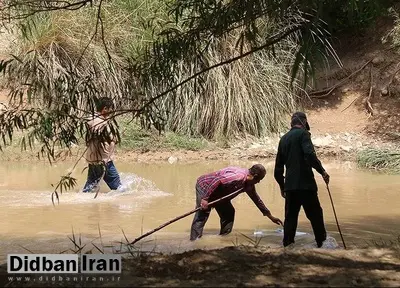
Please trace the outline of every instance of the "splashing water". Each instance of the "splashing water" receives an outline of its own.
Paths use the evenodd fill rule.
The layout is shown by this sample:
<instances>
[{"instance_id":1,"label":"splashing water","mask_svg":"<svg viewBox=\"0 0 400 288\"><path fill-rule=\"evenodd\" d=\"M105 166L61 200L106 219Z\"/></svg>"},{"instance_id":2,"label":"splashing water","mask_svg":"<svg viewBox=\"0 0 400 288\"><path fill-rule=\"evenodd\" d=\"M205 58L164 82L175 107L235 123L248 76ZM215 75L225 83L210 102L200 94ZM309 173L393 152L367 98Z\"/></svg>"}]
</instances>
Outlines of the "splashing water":
<instances>
[{"instance_id":1,"label":"splashing water","mask_svg":"<svg viewBox=\"0 0 400 288\"><path fill-rule=\"evenodd\" d=\"M152 181L142 178L137 175L129 173L128 174L122 173L120 175L122 185L116 190L112 190L104 195L111 196L117 196L130 194L134 194L138 195L140 194L144 197L148 196L151 197L161 195L163 196L170 195L169 193L166 193L158 189Z\"/></svg>"},{"instance_id":2,"label":"splashing water","mask_svg":"<svg viewBox=\"0 0 400 288\"><path fill-rule=\"evenodd\" d=\"M121 200L117 201L121 196L128 197L133 201L126 201L128 202L137 203L139 199L143 203L148 202L155 198L169 196L173 194L162 191L151 181L132 173L122 173L120 174L122 185L118 190L114 190L104 193L99 193L96 199L94 199L94 193L82 193L80 188L78 192L65 192L59 195L60 204L76 204L91 203L108 202L121 202ZM10 206L27 207L42 206L53 205L50 198L52 191L40 191L4 190L0 192L0 200ZM108 188L104 181L101 181L100 184L103 190ZM130 204L125 209L132 209L137 204ZM119 206L123 205L119 203Z\"/></svg>"},{"instance_id":3,"label":"splashing water","mask_svg":"<svg viewBox=\"0 0 400 288\"><path fill-rule=\"evenodd\" d=\"M323 242L322 249L338 249L340 248L334 237L328 236L326 240ZM310 242L312 243L307 243L300 246L303 248L317 248L315 241Z\"/></svg>"},{"instance_id":4,"label":"splashing water","mask_svg":"<svg viewBox=\"0 0 400 288\"><path fill-rule=\"evenodd\" d=\"M296 231L296 246L299 248L306 248L308 249L317 248L316 242L315 242L313 234L308 233L304 232ZM259 237L270 236L283 236L283 228L279 228L275 230L258 230L254 231L253 235ZM339 247L338 243L336 241L334 237L328 236L326 240L323 242L322 249L338 249Z\"/></svg>"},{"instance_id":5,"label":"splashing water","mask_svg":"<svg viewBox=\"0 0 400 288\"><path fill-rule=\"evenodd\" d=\"M161 197L169 196L173 194L159 190L155 184L155 183L149 180L132 173L120 173L121 182L121 186L116 190L112 190L108 192L104 193L99 193L97 198L93 200L93 193L77 193L78 197L82 197L83 194L89 194L91 197L87 200L93 201L113 201L117 198L124 197L129 197L130 200L150 200L154 198ZM132 209L131 205L126 204ZM101 183L101 185L106 185L105 183ZM86 195L83 196L86 198Z\"/></svg>"}]
</instances>

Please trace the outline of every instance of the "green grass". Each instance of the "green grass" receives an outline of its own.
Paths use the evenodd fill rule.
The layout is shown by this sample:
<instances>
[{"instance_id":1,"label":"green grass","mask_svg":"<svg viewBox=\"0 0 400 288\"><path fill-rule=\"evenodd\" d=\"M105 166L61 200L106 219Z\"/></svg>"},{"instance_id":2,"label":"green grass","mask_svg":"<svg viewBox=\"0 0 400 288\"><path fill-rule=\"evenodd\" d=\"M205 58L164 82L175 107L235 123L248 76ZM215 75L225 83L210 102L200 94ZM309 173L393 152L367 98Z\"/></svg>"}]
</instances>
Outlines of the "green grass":
<instances>
[{"instance_id":1,"label":"green grass","mask_svg":"<svg viewBox=\"0 0 400 288\"><path fill-rule=\"evenodd\" d=\"M187 150L196 151L203 149L207 147L207 143L204 139L200 138L196 138L190 137L184 135L180 135L175 133L167 132L169 133L166 133L164 142L167 147L181 149Z\"/></svg>"},{"instance_id":2,"label":"green grass","mask_svg":"<svg viewBox=\"0 0 400 288\"><path fill-rule=\"evenodd\" d=\"M138 150L144 152L151 151L174 150L200 151L200 150L208 148L211 144L203 138L198 138L181 135L171 132L164 133L159 135L157 131L149 130L144 130L136 125L132 125L132 127L126 130L124 134L121 137L121 143L118 144L118 150L127 151L131 151ZM6 146L0 154L0 161L35 161L39 160L37 157L39 151L40 145L35 146L31 150L28 146L25 151L21 147L22 133L16 133L13 141ZM84 148L83 141L81 141L81 144L72 148L72 154L68 157L76 157L80 156ZM46 157L41 156L40 161L48 161ZM66 154L62 154L63 157Z\"/></svg>"},{"instance_id":3,"label":"green grass","mask_svg":"<svg viewBox=\"0 0 400 288\"><path fill-rule=\"evenodd\" d=\"M35 145L31 148L27 144L25 150L21 144L24 135L20 130L14 133L12 141L7 141L7 144L2 143L2 151L0 151L0 161L16 161L35 160L35 161L39 160L47 161L47 158L40 155L40 158L38 158L38 154L40 151L41 144Z\"/></svg>"},{"instance_id":4,"label":"green grass","mask_svg":"<svg viewBox=\"0 0 400 288\"><path fill-rule=\"evenodd\" d=\"M197 151L207 148L209 144L209 142L202 138L198 137L192 137L172 132L167 132L160 134L156 131L152 129L142 129L138 124L133 122L131 123L125 118L123 118L119 121L121 137L120 149L125 150L136 150L138 149L146 151L161 149L179 149Z\"/></svg>"},{"instance_id":5,"label":"green grass","mask_svg":"<svg viewBox=\"0 0 400 288\"><path fill-rule=\"evenodd\" d=\"M138 149L147 151L161 149L181 149L185 150L198 151L203 149L208 146L207 141L201 138L196 138L178 134L171 132L167 132L163 134L159 135L157 131L147 131L137 127L123 135L121 139L120 148L124 150L134 150Z\"/></svg>"},{"instance_id":6,"label":"green grass","mask_svg":"<svg viewBox=\"0 0 400 288\"><path fill-rule=\"evenodd\" d=\"M123 151L136 150L144 151L171 150L180 150L197 151L208 148L212 144L203 138L186 136L171 132L160 134L156 131L152 129L142 129L136 122L129 123L129 121L126 117L122 117L122 119L119 119L121 138L121 143L118 144L118 149ZM24 151L21 145L21 141L24 135L21 131L14 133L12 141L7 144L0 153L0 161L15 161L38 160L37 156L41 146L39 142L35 144L32 150L28 145ZM71 153L72 151L71 157L81 155L82 152L78 153L79 151L84 149L84 142L81 138L80 145L72 147ZM47 157L41 157L40 159L47 161ZM65 154L60 155L64 156Z\"/></svg>"},{"instance_id":7,"label":"green grass","mask_svg":"<svg viewBox=\"0 0 400 288\"><path fill-rule=\"evenodd\" d=\"M400 174L400 150L396 149L395 150L385 149L367 148L369 149L362 150L357 153L356 161L359 167L363 168L372 169L380 171L387 173L396 174Z\"/></svg>"}]
</instances>

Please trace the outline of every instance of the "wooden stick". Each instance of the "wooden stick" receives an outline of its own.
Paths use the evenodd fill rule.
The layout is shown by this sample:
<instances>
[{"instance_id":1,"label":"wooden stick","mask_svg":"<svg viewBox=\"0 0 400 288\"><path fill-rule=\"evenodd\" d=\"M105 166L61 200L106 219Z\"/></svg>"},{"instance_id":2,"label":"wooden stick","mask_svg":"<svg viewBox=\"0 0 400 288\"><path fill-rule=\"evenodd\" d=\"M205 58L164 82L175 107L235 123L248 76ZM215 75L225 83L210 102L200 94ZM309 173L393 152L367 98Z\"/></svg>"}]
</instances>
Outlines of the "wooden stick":
<instances>
[{"instance_id":1,"label":"wooden stick","mask_svg":"<svg viewBox=\"0 0 400 288\"><path fill-rule=\"evenodd\" d=\"M341 230L339 224L335 209L333 201L330 190L328 184L326 185L330 199L332 206L334 214L334 215L336 222L339 234L340 234L343 245L345 250L347 249L346 246Z\"/></svg>"},{"instance_id":2,"label":"wooden stick","mask_svg":"<svg viewBox=\"0 0 400 288\"><path fill-rule=\"evenodd\" d=\"M308 94L310 98L323 98L328 96L337 88L343 84L352 77L361 71L371 62L372 62L372 59L367 62L360 68L331 87L319 91L315 91ZM324 93L323 95L318 95L321 94Z\"/></svg>"},{"instance_id":3,"label":"wooden stick","mask_svg":"<svg viewBox=\"0 0 400 288\"><path fill-rule=\"evenodd\" d=\"M367 111L371 114L368 116L373 116L373 109L371 104L370 101L372 95L373 89L373 83L372 66L370 69L370 87L368 96L365 102L365 104Z\"/></svg>"},{"instance_id":4,"label":"wooden stick","mask_svg":"<svg viewBox=\"0 0 400 288\"><path fill-rule=\"evenodd\" d=\"M351 105L359 99L361 95L359 96L358 96L345 108L340 112L343 112L348 109Z\"/></svg>"},{"instance_id":5,"label":"wooden stick","mask_svg":"<svg viewBox=\"0 0 400 288\"><path fill-rule=\"evenodd\" d=\"M96 186L96 190L95 190L96 192L94 198L95 199L96 199L100 190L100 183L101 181L104 177L106 172L107 167L106 167L105 163L100 164L103 165L104 165L103 168L104 169L101 177L100 177L98 182Z\"/></svg>"},{"instance_id":6,"label":"wooden stick","mask_svg":"<svg viewBox=\"0 0 400 288\"><path fill-rule=\"evenodd\" d=\"M135 244L137 242L142 239L167 226L183 218L200 210L202 208L200 207L199 207L195 209L175 218L150 231L133 240L130 244L131 245ZM235 196L243 192L243 188L241 188L232 193L222 197L209 203L208 205L211 206L233 196Z\"/></svg>"}]
</instances>

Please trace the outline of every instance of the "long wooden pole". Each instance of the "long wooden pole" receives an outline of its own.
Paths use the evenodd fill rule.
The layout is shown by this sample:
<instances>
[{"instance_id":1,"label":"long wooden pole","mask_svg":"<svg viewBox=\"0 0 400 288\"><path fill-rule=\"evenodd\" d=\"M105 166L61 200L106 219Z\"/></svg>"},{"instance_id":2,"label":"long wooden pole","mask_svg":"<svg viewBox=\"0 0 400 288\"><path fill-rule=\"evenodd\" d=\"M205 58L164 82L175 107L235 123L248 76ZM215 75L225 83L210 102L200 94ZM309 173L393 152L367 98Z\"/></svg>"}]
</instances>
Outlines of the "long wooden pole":
<instances>
[{"instance_id":1,"label":"long wooden pole","mask_svg":"<svg viewBox=\"0 0 400 288\"><path fill-rule=\"evenodd\" d=\"M339 224L336 213L333 201L330 190L328 184L326 185L330 199L332 206L338 230L341 237L342 242L345 250L346 248L347 250L345 243L341 230Z\"/></svg>"},{"instance_id":2,"label":"long wooden pole","mask_svg":"<svg viewBox=\"0 0 400 288\"><path fill-rule=\"evenodd\" d=\"M144 238L165 227L183 218L200 210L202 208L200 207L199 207L195 209L175 218L150 231L133 240L130 244L131 245L132 245ZM209 207L220 202L226 199L237 195L241 193L243 189L244 188L241 188L232 193L222 197L218 199L208 203Z\"/></svg>"}]
</instances>

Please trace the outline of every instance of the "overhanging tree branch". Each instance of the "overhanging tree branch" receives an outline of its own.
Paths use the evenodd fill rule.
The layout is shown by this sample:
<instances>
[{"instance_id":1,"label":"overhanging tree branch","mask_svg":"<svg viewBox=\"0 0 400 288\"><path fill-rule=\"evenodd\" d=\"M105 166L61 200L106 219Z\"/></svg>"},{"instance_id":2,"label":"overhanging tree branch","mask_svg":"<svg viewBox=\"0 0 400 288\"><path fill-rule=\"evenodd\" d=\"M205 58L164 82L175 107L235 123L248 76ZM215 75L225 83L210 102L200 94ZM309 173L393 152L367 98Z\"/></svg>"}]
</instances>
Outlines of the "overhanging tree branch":
<instances>
[{"instance_id":1,"label":"overhanging tree branch","mask_svg":"<svg viewBox=\"0 0 400 288\"><path fill-rule=\"evenodd\" d=\"M36 14L45 12L61 10L78 10L85 6L89 4L92 5L94 0L81 0L76 2L62 1L44 1L38 0L34 1L12 0L4 0L0 5L0 20L3 21L20 20L28 18ZM25 10L29 10L26 12L21 12Z\"/></svg>"}]
</instances>

